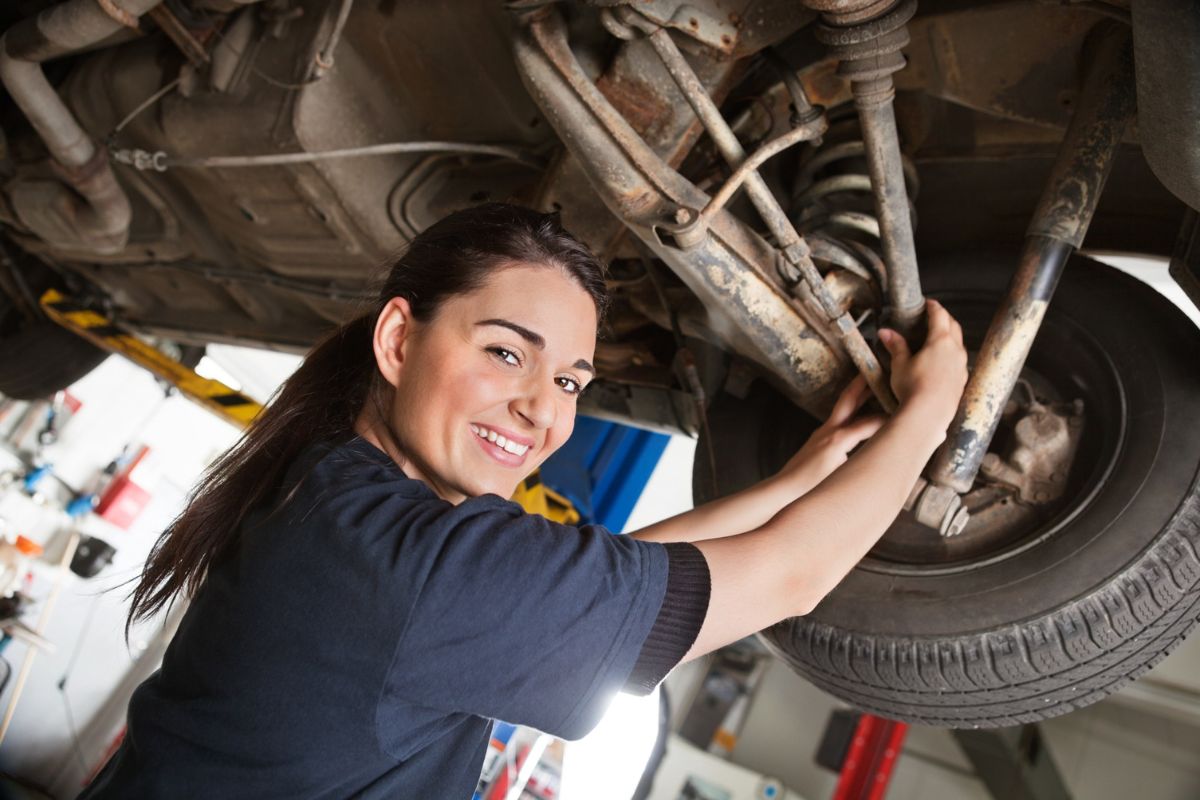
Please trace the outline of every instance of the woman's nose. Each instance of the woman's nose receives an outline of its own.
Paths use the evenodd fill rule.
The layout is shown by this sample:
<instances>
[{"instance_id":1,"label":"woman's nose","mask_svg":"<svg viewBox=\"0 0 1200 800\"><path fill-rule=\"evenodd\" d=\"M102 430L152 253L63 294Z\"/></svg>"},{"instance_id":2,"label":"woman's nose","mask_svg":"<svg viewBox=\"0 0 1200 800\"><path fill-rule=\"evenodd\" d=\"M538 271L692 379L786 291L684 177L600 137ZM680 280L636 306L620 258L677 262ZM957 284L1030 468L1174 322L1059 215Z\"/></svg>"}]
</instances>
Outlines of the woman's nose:
<instances>
[{"instance_id":1,"label":"woman's nose","mask_svg":"<svg viewBox=\"0 0 1200 800\"><path fill-rule=\"evenodd\" d=\"M514 412L525 420L533 427L539 429L549 429L555 421L556 407L552 393L540 387L530 388L513 401L512 408Z\"/></svg>"}]
</instances>

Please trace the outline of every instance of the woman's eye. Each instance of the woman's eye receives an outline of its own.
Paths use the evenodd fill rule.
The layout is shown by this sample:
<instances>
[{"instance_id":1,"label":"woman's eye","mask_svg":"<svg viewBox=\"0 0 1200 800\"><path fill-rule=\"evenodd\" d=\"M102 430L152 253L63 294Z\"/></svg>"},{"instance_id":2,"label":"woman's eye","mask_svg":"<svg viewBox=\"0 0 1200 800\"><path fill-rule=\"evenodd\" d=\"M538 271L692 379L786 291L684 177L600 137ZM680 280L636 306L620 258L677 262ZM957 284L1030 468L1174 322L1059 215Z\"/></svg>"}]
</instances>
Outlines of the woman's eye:
<instances>
[{"instance_id":1,"label":"woman's eye","mask_svg":"<svg viewBox=\"0 0 1200 800\"><path fill-rule=\"evenodd\" d=\"M515 366L520 366L520 358L512 351L502 347L492 347L487 350L506 363Z\"/></svg>"},{"instance_id":2,"label":"woman's eye","mask_svg":"<svg viewBox=\"0 0 1200 800\"><path fill-rule=\"evenodd\" d=\"M581 392L582 388L581 384L573 378L566 376L560 376L557 380L560 386L566 390L568 394L577 395Z\"/></svg>"}]
</instances>

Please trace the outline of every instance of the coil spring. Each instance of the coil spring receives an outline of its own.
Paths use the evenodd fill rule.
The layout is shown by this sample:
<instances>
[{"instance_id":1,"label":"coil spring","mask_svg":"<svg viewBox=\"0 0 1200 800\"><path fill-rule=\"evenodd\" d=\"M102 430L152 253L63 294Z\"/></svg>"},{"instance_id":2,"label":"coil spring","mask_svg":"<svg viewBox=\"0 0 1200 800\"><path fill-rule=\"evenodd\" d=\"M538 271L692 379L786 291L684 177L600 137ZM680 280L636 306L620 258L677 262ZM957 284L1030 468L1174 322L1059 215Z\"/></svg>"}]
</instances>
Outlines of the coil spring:
<instances>
[{"instance_id":1,"label":"coil spring","mask_svg":"<svg viewBox=\"0 0 1200 800\"><path fill-rule=\"evenodd\" d=\"M792 216L797 228L809 243L814 259L822 270L842 268L877 286L882 296L887 292L887 270L881 254L880 229L875 210L874 191L864 155L865 149L853 104L844 104L828 111L829 129L821 144L802 153L792 193ZM917 220L913 203L920 188L915 166L907 156L903 156L903 168L914 228Z\"/></svg>"}]
</instances>

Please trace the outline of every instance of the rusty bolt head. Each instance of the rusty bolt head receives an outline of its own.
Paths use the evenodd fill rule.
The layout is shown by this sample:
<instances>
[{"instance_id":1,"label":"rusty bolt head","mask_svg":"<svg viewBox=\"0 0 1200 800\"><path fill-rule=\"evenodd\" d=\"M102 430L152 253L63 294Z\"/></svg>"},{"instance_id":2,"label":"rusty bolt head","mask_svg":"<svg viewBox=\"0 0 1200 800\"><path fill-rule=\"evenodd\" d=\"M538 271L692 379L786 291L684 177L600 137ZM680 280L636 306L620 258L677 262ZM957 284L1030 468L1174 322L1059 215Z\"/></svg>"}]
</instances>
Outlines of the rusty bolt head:
<instances>
[{"instance_id":1,"label":"rusty bolt head","mask_svg":"<svg viewBox=\"0 0 1200 800\"><path fill-rule=\"evenodd\" d=\"M691 209L684 207L679 207L675 212L674 219L677 224L683 225L692 221L693 217Z\"/></svg>"}]
</instances>

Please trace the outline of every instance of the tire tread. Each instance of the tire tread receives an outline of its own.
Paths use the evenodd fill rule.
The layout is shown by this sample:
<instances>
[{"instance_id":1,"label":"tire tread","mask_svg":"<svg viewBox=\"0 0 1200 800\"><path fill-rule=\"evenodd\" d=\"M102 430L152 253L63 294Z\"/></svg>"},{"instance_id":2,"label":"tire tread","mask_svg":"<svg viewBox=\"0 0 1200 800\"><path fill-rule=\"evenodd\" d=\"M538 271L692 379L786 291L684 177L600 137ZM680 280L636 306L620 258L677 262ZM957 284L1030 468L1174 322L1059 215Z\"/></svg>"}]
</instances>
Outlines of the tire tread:
<instances>
[{"instance_id":1,"label":"tire tread","mask_svg":"<svg viewBox=\"0 0 1200 800\"><path fill-rule=\"evenodd\" d=\"M1123 570L1094 591L1055 610L990 631L957 637L908 639L842 631L796 617L763 632L765 640L778 655L823 688L871 712L916 723L953 727L992 727L1013 725L1063 714L1113 693L1164 658L1196 626L1200 605L1200 486L1198 482L1157 540Z\"/></svg>"}]
</instances>

